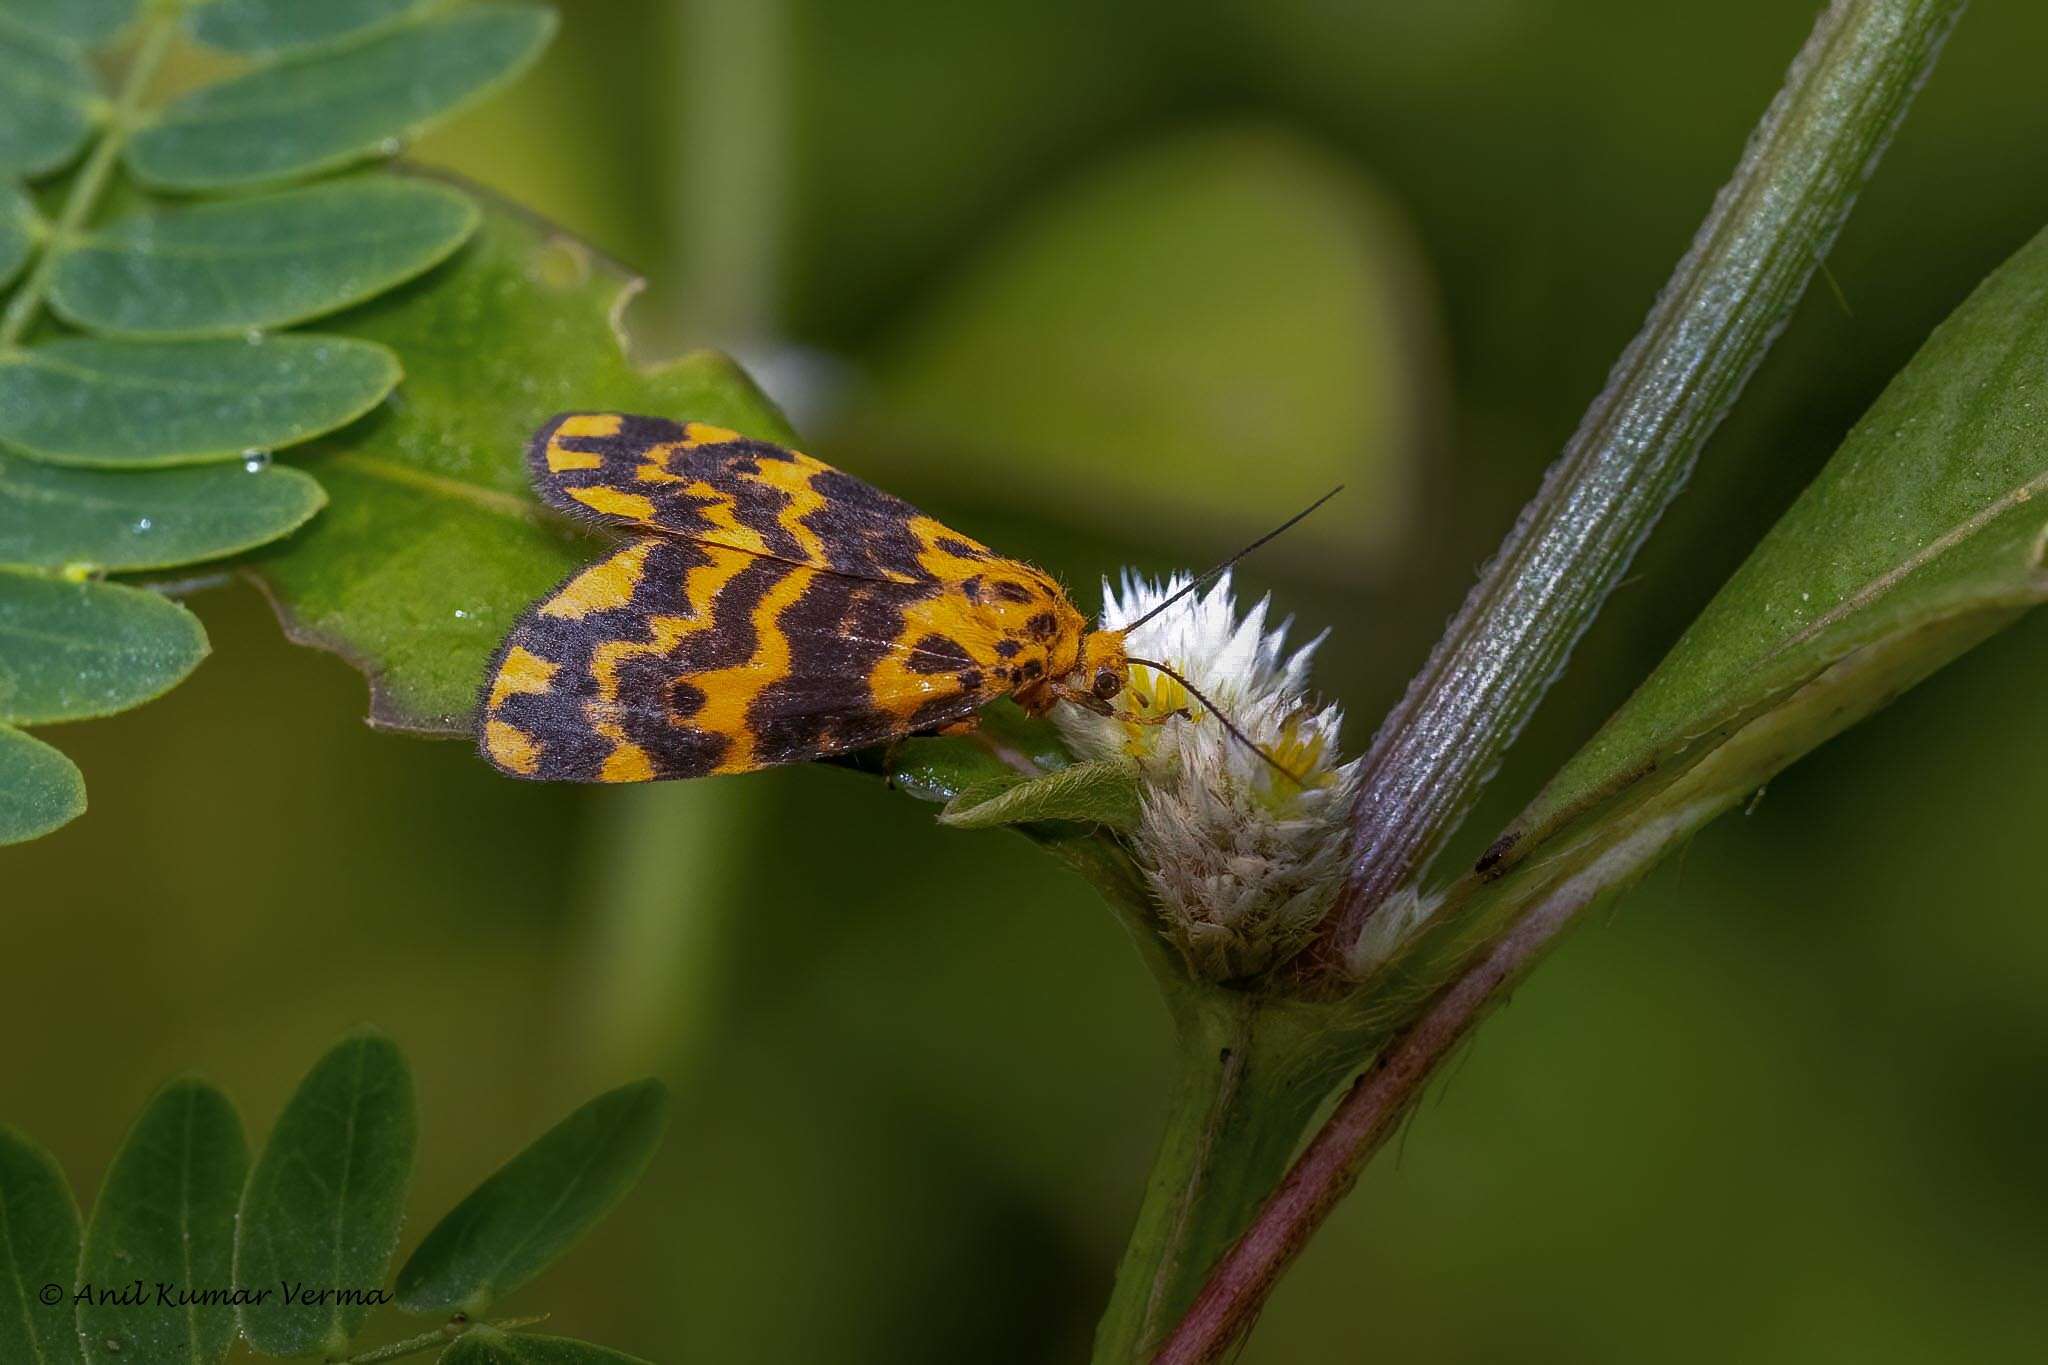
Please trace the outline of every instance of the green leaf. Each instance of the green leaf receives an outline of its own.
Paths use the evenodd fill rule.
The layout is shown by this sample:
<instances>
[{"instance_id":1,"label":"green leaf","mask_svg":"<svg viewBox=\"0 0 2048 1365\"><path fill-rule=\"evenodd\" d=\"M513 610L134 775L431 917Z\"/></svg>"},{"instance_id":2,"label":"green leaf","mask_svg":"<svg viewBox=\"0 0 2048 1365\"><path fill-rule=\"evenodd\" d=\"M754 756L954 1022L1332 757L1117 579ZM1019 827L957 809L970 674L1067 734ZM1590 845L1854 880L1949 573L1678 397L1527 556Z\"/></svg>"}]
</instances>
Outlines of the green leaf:
<instances>
[{"instance_id":1,"label":"green leaf","mask_svg":"<svg viewBox=\"0 0 2048 1365\"><path fill-rule=\"evenodd\" d=\"M177 1293L224 1289L232 1284L236 1211L249 1162L240 1119L228 1098L214 1086L191 1078L171 1082L149 1102L109 1168L85 1233L78 1277L87 1285L116 1286L135 1280L172 1285L171 1304L160 1303L154 1293L143 1304L81 1303L77 1317L88 1365L120 1365L139 1360L171 1365L212 1365L224 1358L236 1334L235 1310L230 1304L176 1303Z\"/></svg>"},{"instance_id":2,"label":"green leaf","mask_svg":"<svg viewBox=\"0 0 2048 1365\"><path fill-rule=\"evenodd\" d=\"M49 36L85 46L95 46L114 36L134 17L139 0L0 0L0 17Z\"/></svg>"},{"instance_id":3,"label":"green leaf","mask_svg":"<svg viewBox=\"0 0 2048 1365\"><path fill-rule=\"evenodd\" d=\"M1410 535L1433 386L1416 281L1427 275L1399 209L1348 162L1298 138L1264 129L1223 129L1180 136L1122 157L1057 193L990 245L959 281L913 318L879 370L872 425L860 431L864 467L885 470L893 459L978 492L997 476L1011 504L1023 499L1129 537L1135 508L1150 526L1203 529L1218 545L1279 523L1336 483L1348 487L1338 506L1290 531L1274 550L1317 569L1347 571Z\"/></svg>"},{"instance_id":4,"label":"green leaf","mask_svg":"<svg viewBox=\"0 0 2048 1365\"><path fill-rule=\"evenodd\" d=\"M426 0L299 0L213 0L194 9L187 22L195 39L222 50L254 55L266 55L318 47L353 38L401 19L422 8Z\"/></svg>"},{"instance_id":5,"label":"green leaf","mask_svg":"<svg viewBox=\"0 0 2048 1365\"><path fill-rule=\"evenodd\" d=\"M317 483L301 471L252 463L137 472L71 469L0 455L0 564L63 571L125 571L168 568L234 554L281 537L310 519L326 500Z\"/></svg>"},{"instance_id":6,"label":"green leaf","mask_svg":"<svg viewBox=\"0 0 2048 1365\"><path fill-rule=\"evenodd\" d=\"M154 593L114 583L65 581L0 569L0 721L29 724L82 719L118 713L162 694L188 675L207 654L207 640L198 619L180 605Z\"/></svg>"},{"instance_id":7,"label":"green leaf","mask_svg":"<svg viewBox=\"0 0 2048 1365\"><path fill-rule=\"evenodd\" d=\"M294 191L176 211L131 216L86 235L62 253L53 278L51 304L67 320L97 332L138 336L218 336L289 325L359 303L427 269L453 252L474 229L478 215L472 203L451 189L416 180L371 176Z\"/></svg>"},{"instance_id":8,"label":"green leaf","mask_svg":"<svg viewBox=\"0 0 2048 1365\"><path fill-rule=\"evenodd\" d=\"M46 1150L12 1128L0 1124L0 1359L15 1365L78 1365L80 1357L71 1294L78 1264L79 1215L63 1173ZM54 1284L66 1291L55 1305L44 1302L46 1286Z\"/></svg>"},{"instance_id":9,"label":"green leaf","mask_svg":"<svg viewBox=\"0 0 2048 1365\"><path fill-rule=\"evenodd\" d=\"M1702 811L1728 804L1804 752L1876 708L2048 595L2048 234L2043 233L1994 273L1933 335L1851 432L1840 450L1640 689L1548 787L1481 866L1492 877L1575 829L1632 829L1652 799L1700 771L1688 798ZM1740 741L1742 761L1721 753Z\"/></svg>"},{"instance_id":10,"label":"green leaf","mask_svg":"<svg viewBox=\"0 0 2048 1365\"><path fill-rule=\"evenodd\" d=\"M416 1122L411 1075L395 1044L367 1028L347 1037L316 1064L287 1105L253 1170L242 1203L234 1282L241 1285L300 1285L309 1290L373 1291L380 1288L396 1243L413 1162ZM254 1349L269 1355L342 1354L369 1311L368 1303L287 1304L282 1293L259 1305L243 1305L241 1325Z\"/></svg>"},{"instance_id":11,"label":"green leaf","mask_svg":"<svg viewBox=\"0 0 2048 1365\"><path fill-rule=\"evenodd\" d=\"M396 355L384 348L342 338L294 334L256 339L149 343L68 337L0 357L0 441L44 460L73 465L147 467L239 458L305 441L352 422L373 408L397 385L401 373Z\"/></svg>"},{"instance_id":12,"label":"green leaf","mask_svg":"<svg viewBox=\"0 0 2048 1365\"><path fill-rule=\"evenodd\" d=\"M465 733L486 663L520 611L598 551L599 541L545 511L532 496L522 454L526 440L551 414L571 408L615 409L702 419L774 441L794 439L779 414L729 360L704 352L649 369L626 356L612 317L637 283L590 249L518 212L488 206L477 239L434 277L382 297L349 315L344 330L395 348L409 360L403 400L303 453L331 499L329 509L292 539L257 555L253 563L294 639L337 651L370 673L373 724L416 731Z\"/></svg>"},{"instance_id":13,"label":"green leaf","mask_svg":"<svg viewBox=\"0 0 2048 1365\"><path fill-rule=\"evenodd\" d=\"M952 798L938 817L942 823L961 829L980 829L1053 820L1105 825L1122 831L1136 827L1140 813L1138 776L1134 766L1109 760L1074 764L1039 778L1026 778L1012 771L1005 777L976 784Z\"/></svg>"},{"instance_id":14,"label":"green leaf","mask_svg":"<svg viewBox=\"0 0 2048 1365\"><path fill-rule=\"evenodd\" d=\"M70 46L35 32L0 23L0 176L19 174L36 175L61 167L75 155L91 133L101 100L93 75L83 56Z\"/></svg>"},{"instance_id":15,"label":"green leaf","mask_svg":"<svg viewBox=\"0 0 2048 1365\"><path fill-rule=\"evenodd\" d=\"M647 1080L616 1089L589 1102L504 1165L434 1227L401 1270L397 1279L398 1306L413 1313L465 1312L473 1317L544 1270L618 1203L643 1174L659 1144L666 1125L666 1089L659 1081Z\"/></svg>"},{"instance_id":16,"label":"green leaf","mask_svg":"<svg viewBox=\"0 0 2048 1365\"><path fill-rule=\"evenodd\" d=\"M183 96L128 143L127 164L141 180L173 189L205 189L285 180L396 151L398 144L507 83L535 59L555 29L554 12L542 6L519 3L477 3L394 29L354 45L284 60Z\"/></svg>"},{"instance_id":17,"label":"green leaf","mask_svg":"<svg viewBox=\"0 0 2048 1365\"><path fill-rule=\"evenodd\" d=\"M644 1361L610 1349L564 1338L505 1332L485 1325L477 1325L459 1337L439 1359L441 1365L649 1365Z\"/></svg>"},{"instance_id":18,"label":"green leaf","mask_svg":"<svg viewBox=\"0 0 2048 1365\"><path fill-rule=\"evenodd\" d=\"M42 226L33 204L19 186L0 183L0 286L8 283L26 262L30 255Z\"/></svg>"},{"instance_id":19,"label":"green leaf","mask_svg":"<svg viewBox=\"0 0 2048 1365\"><path fill-rule=\"evenodd\" d=\"M0 845L25 842L53 831L83 813L87 805L83 778L76 766L58 750L20 731L0 725ZM9 1340L4 1326L0 1326L0 1344ZM0 1308L0 1323L4 1323L5 1311Z\"/></svg>"}]
</instances>

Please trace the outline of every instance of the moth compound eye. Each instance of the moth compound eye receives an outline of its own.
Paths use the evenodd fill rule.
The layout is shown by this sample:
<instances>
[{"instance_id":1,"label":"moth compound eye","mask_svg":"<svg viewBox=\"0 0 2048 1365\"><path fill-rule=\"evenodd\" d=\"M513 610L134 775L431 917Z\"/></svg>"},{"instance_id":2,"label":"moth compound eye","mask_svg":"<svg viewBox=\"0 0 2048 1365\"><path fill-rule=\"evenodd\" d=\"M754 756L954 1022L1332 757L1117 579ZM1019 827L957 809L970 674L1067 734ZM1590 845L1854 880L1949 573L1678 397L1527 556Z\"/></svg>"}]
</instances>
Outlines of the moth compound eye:
<instances>
[{"instance_id":1,"label":"moth compound eye","mask_svg":"<svg viewBox=\"0 0 2048 1365\"><path fill-rule=\"evenodd\" d=\"M1116 696L1122 688L1122 679L1114 672L1108 669L1101 669L1095 675L1091 688L1093 695L1102 700L1108 700Z\"/></svg>"}]
</instances>

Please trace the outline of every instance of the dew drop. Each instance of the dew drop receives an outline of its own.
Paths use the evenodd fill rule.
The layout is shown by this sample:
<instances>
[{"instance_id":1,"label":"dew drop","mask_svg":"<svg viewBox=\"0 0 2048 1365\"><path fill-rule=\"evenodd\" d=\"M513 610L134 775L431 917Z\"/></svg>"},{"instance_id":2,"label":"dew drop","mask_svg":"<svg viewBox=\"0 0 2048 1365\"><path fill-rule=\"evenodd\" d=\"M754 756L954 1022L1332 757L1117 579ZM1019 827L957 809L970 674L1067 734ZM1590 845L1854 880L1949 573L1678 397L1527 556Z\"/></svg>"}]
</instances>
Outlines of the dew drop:
<instances>
[{"instance_id":1,"label":"dew drop","mask_svg":"<svg viewBox=\"0 0 2048 1365\"><path fill-rule=\"evenodd\" d=\"M255 473L267 468L271 462L271 454L267 450L253 448L242 451L242 461L245 471Z\"/></svg>"},{"instance_id":2,"label":"dew drop","mask_svg":"<svg viewBox=\"0 0 2048 1365\"><path fill-rule=\"evenodd\" d=\"M380 155L389 156L396 156L403 148L403 141L395 136L384 140L378 144L378 151Z\"/></svg>"},{"instance_id":3,"label":"dew drop","mask_svg":"<svg viewBox=\"0 0 2048 1365\"><path fill-rule=\"evenodd\" d=\"M250 328L244 334L244 341L250 345L260 345L264 339L264 334L260 328Z\"/></svg>"},{"instance_id":4,"label":"dew drop","mask_svg":"<svg viewBox=\"0 0 2048 1365\"><path fill-rule=\"evenodd\" d=\"M453 616L457 619L468 619L469 613L463 609L454 609Z\"/></svg>"},{"instance_id":5,"label":"dew drop","mask_svg":"<svg viewBox=\"0 0 2048 1365\"><path fill-rule=\"evenodd\" d=\"M133 532L137 534L147 533L153 529L153 520L145 515L137 519L133 525Z\"/></svg>"}]
</instances>

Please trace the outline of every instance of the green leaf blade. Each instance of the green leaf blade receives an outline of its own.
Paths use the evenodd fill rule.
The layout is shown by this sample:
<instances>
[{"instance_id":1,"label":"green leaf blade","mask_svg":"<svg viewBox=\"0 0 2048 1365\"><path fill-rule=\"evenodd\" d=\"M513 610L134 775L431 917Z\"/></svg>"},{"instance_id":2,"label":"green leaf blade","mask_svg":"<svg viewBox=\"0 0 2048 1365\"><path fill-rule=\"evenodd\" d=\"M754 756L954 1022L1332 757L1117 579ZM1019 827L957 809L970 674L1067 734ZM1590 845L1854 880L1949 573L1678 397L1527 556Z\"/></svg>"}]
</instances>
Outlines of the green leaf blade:
<instances>
[{"instance_id":1,"label":"green leaf blade","mask_svg":"<svg viewBox=\"0 0 2048 1365\"><path fill-rule=\"evenodd\" d=\"M80 1242L79 1213L61 1169L44 1149L13 1129L0 1124L0 1359L21 1365L81 1365L70 1290L74 1287ZM46 1287L54 1283L66 1291L57 1303L45 1303Z\"/></svg>"},{"instance_id":2,"label":"green leaf blade","mask_svg":"<svg viewBox=\"0 0 2048 1365\"><path fill-rule=\"evenodd\" d=\"M28 260L42 227L40 219L31 201L18 185L0 183L0 287L8 284Z\"/></svg>"},{"instance_id":3,"label":"green leaf blade","mask_svg":"<svg viewBox=\"0 0 2048 1365\"><path fill-rule=\"evenodd\" d=\"M940 822L959 829L983 829L1054 820L1102 825L1121 830L1135 829L1140 817L1139 779L1134 765L1110 761L1077 763L1044 776L1028 778L1019 774L969 787L952 798L939 815Z\"/></svg>"},{"instance_id":4,"label":"green leaf blade","mask_svg":"<svg viewBox=\"0 0 2048 1365\"><path fill-rule=\"evenodd\" d=\"M208 648L203 628L189 610L154 593L116 583L65 581L0 569L0 723L33 724L85 719L118 713L161 695L188 675L205 658Z\"/></svg>"},{"instance_id":5,"label":"green leaf blade","mask_svg":"<svg viewBox=\"0 0 2048 1365\"><path fill-rule=\"evenodd\" d=\"M612 315L637 282L582 245L520 213L488 205L479 235L427 287L409 286L373 301L341 321L341 329L410 357L403 401L305 451L302 458L329 494L330 508L291 539L252 560L293 639L342 653L372 677L372 724L424 733L466 733L487 662L522 610L598 552L602 542L544 509L531 492L522 452L532 432L554 413L573 408L602 408L690 417L784 443L794 439L786 422L740 371L722 356L701 352L655 368L636 364L625 352ZM450 335L490 339L458 354L448 349Z\"/></svg>"},{"instance_id":6,"label":"green leaf blade","mask_svg":"<svg viewBox=\"0 0 2048 1365\"><path fill-rule=\"evenodd\" d=\"M350 46L289 58L190 94L175 102L127 144L126 162L139 179L164 188L202 190L276 182L324 171L383 154L513 79L536 59L555 29L554 11L538 5L487 0L432 18L404 24Z\"/></svg>"},{"instance_id":7,"label":"green leaf blade","mask_svg":"<svg viewBox=\"0 0 2048 1365\"><path fill-rule=\"evenodd\" d=\"M130 571L172 568L239 553L285 536L309 520L326 502L317 482L299 470L267 465L214 465L134 472L68 468L0 455L0 565L52 571Z\"/></svg>"},{"instance_id":8,"label":"green leaf blade","mask_svg":"<svg viewBox=\"0 0 2048 1365\"><path fill-rule=\"evenodd\" d=\"M255 56L268 56L317 48L362 37L423 8L427 0L322 0L314 5L301 0L214 0L193 10L187 22L195 39L220 50Z\"/></svg>"},{"instance_id":9,"label":"green leaf blade","mask_svg":"<svg viewBox=\"0 0 2048 1365\"><path fill-rule=\"evenodd\" d=\"M43 460L79 466L139 468L232 459L300 443L353 422L380 403L400 381L398 358L387 349L341 338L293 334L246 341L132 342L68 337L0 358L0 442Z\"/></svg>"},{"instance_id":10,"label":"green leaf blade","mask_svg":"<svg viewBox=\"0 0 2048 1365\"><path fill-rule=\"evenodd\" d=\"M216 337L299 323L364 301L445 260L474 229L479 215L466 196L426 181L373 176L265 196L162 213L136 215L97 230L62 252L54 273L50 301L58 313L80 327L111 335L137 337Z\"/></svg>"},{"instance_id":11,"label":"green leaf blade","mask_svg":"<svg viewBox=\"0 0 2048 1365\"><path fill-rule=\"evenodd\" d=\"M167 1085L144 1109L109 1169L84 1236L79 1275L84 1284L113 1287L137 1279L174 1286L169 1305L152 1298L141 1304L80 1304L77 1318L88 1365L122 1365L138 1359L173 1365L218 1365L236 1338L236 1317L231 1304L177 1304L175 1290L224 1289L232 1285L235 1217L249 1162L240 1119L228 1098L214 1086L188 1078Z\"/></svg>"},{"instance_id":12,"label":"green leaf blade","mask_svg":"<svg viewBox=\"0 0 2048 1365\"><path fill-rule=\"evenodd\" d=\"M90 68L78 50L31 30L0 24L0 176L23 175L34 177L60 168L76 155L92 131L101 96Z\"/></svg>"},{"instance_id":13,"label":"green leaf blade","mask_svg":"<svg viewBox=\"0 0 2048 1365\"><path fill-rule=\"evenodd\" d=\"M140 0L0 0L0 17L49 37L88 47L97 46L114 37L134 18Z\"/></svg>"},{"instance_id":14,"label":"green leaf blade","mask_svg":"<svg viewBox=\"0 0 2048 1365\"><path fill-rule=\"evenodd\" d=\"M86 809L86 790L81 772L60 751L20 731L0 725L0 846L29 841L59 829ZM0 1326L0 1344L9 1340L5 1326Z\"/></svg>"},{"instance_id":15,"label":"green leaf blade","mask_svg":"<svg viewBox=\"0 0 2048 1365\"><path fill-rule=\"evenodd\" d=\"M649 1365L644 1361L610 1349L570 1339L508 1332L480 1324L458 1338L440 1358L440 1365Z\"/></svg>"},{"instance_id":16,"label":"green leaf blade","mask_svg":"<svg viewBox=\"0 0 2048 1365\"><path fill-rule=\"evenodd\" d=\"M428 1314L461 1311L474 1317L545 1269L617 1204L644 1173L666 1128L667 1095L660 1081L647 1080L611 1091L586 1104L505 1164L435 1226L403 1267L397 1279L398 1304L407 1311Z\"/></svg>"},{"instance_id":17,"label":"green leaf blade","mask_svg":"<svg viewBox=\"0 0 2048 1365\"><path fill-rule=\"evenodd\" d=\"M1997 270L1944 322L1857 424L1833 459L1637 692L1519 819L1487 873L1569 830L1619 821L1714 757L1719 748L1747 730L1752 750L1780 710L1801 714L1801 729L1777 743L1779 767L1872 710L2048 594L2048 233L2043 233ZM1819 723L1800 702L1815 687L1826 690L1831 706ZM1726 780L1753 786L1770 773L1750 765Z\"/></svg>"},{"instance_id":18,"label":"green leaf blade","mask_svg":"<svg viewBox=\"0 0 2048 1365\"><path fill-rule=\"evenodd\" d=\"M279 1118L250 1177L241 1207L234 1282L243 1285L300 1285L310 1290L372 1291L380 1287L395 1246L413 1163L417 1124L410 1071L394 1044L373 1030L362 1030L345 1039L316 1063ZM253 1348L268 1355L342 1354L369 1311L368 1303L286 1304L281 1293L263 1303L240 1308L241 1327Z\"/></svg>"}]
</instances>

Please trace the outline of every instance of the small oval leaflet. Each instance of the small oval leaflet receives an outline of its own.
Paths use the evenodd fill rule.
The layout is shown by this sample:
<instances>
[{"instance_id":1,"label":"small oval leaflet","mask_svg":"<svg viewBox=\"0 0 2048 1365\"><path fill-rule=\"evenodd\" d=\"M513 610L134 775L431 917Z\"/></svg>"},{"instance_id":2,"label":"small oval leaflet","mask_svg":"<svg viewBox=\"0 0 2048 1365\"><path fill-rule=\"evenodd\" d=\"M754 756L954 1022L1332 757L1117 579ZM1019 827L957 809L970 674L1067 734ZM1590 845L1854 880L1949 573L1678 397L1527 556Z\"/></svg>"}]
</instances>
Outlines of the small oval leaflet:
<instances>
[{"instance_id":1,"label":"small oval leaflet","mask_svg":"<svg viewBox=\"0 0 2048 1365\"><path fill-rule=\"evenodd\" d=\"M349 46L285 59L179 98L130 141L125 160L138 179L168 188L205 189L283 181L396 151L385 144L409 138L509 81L537 56L556 26L553 11L533 4L478 3L392 29Z\"/></svg>"},{"instance_id":2,"label":"small oval leaflet","mask_svg":"<svg viewBox=\"0 0 2048 1365\"><path fill-rule=\"evenodd\" d=\"M83 812L87 801L82 774L60 751L20 731L0 725L0 846L35 839L60 827ZM0 1347L9 1344L9 1327L0 1323Z\"/></svg>"},{"instance_id":3,"label":"small oval leaflet","mask_svg":"<svg viewBox=\"0 0 2048 1365\"><path fill-rule=\"evenodd\" d=\"M425 7L425 0L289 0L213 0L192 10L186 22L195 39L218 49L251 55L269 55L310 49L359 38Z\"/></svg>"},{"instance_id":4,"label":"small oval leaflet","mask_svg":"<svg viewBox=\"0 0 2048 1365\"><path fill-rule=\"evenodd\" d=\"M370 176L293 191L169 212L133 215L90 233L61 255L54 274L50 303L66 319L92 331L128 336L201 337L288 326L364 301L431 267L458 247L475 228L479 213L466 198L452 189L422 181Z\"/></svg>"},{"instance_id":5,"label":"small oval leaflet","mask_svg":"<svg viewBox=\"0 0 2048 1365\"><path fill-rule=\"evenodd\" d=\"M79 1356L70 1303L43 1306L38 1294L45 1284L71 1282L79 1248L79 1216L63 1173L46 1150L5 1125L0 1125L0 1229L4 1229L10 1254L0 1258L0 1360L45 1362L49 1365L78 1365Z\"/></svg>"},{"instance_id":6,"label":"small oval leaflet","mask_svg":"<svg viewBox=\"0 0 2048 1365\"><path fill-rule=\"evenodd\" d=\"M193 613L156 593L108 582L71 582L10 570L0 570L0 722L30 724L83 719L113 714L161 695L190 673L204 657L208 647L204 631Z\"/></svg>"},{"instance_id":7,"label":"small oval leaflet","mask_svg":"<svg viewBox=\"0 0 2048 1365\"><path fill-rule=\"evenodd\" d=\"M151 343L66 338L0 358L0 442L41 459L73 465L142 467L237 459L248 449L285 447L321 435L364 415L388 394L401 377L396 355L379 345L341 338L291 335L242 340Z\"/></svg>"},{"instance_id":8,"label":"small oval leaflet","mask_svg":"<svg viewBox=\"0 0 2048 1365\"><path fill-rule=\"evenodd\" d=\"M227 1096L207 1082L181 1078L159 1090L136 1121L108 1171L84 1235L78 1279L90 1285L120 1285L144 1270L179 1268L179 1290L203 1291L232 1284L236 1208L249 1161L239 1116ZM141 1303L88 1302L78 1305L79 1330L92 1365L132 1361L218 1361L224 1358L236 1334L235 1310L230 1304L157 1302L153 1297Z\"/></svg>"},{"instance_id":9,"label":"small oval leaflet","mask_svg":"<svg viewBox=\"0 0 2048 1365\"><path fill-rule=\"evenodd\" d=\"M505 1164L431 1230L401 1270L396 1281L399 1306L410 1312L438 1314L458 1310L477 1316L499 1298L538 1275L605 1215L639 1179L659 1144L666 1122L666 1091L659 1081L648 1080L616 1089L584 1105Z\"/></svg>"},{"instance_id":10,"label":"small oval leaflet","mask_svg":"<svg viewBox=\"0 0 2048 1365\"><path fill-rule=\"evenodd\" d=\"M300 470L278 467L251 472L230 464L131 472L60 467L16 456L0 456L0 565L59 571L80 568L109 571L169 568L230 555L279 538L306 522L326 501L318 483Z\"/></svg>"},{"instance_id":11,"label":"small oval leaflet","mask_svg":"<svg viewBox=\"0 0 2048 1365\"><path fill-rule=\"evenodd\" d=\"M32 203L18 186L0 183L0 285L6 285L26 262L31 251L40 223Z\"/></svg>"},{"instance_id":12,"label":"small oval leaflet","mask_svg":"<svg viewBox=\"0 0 2048 1365\"><path fill-rule=\"evenodd\" d=\"M288 1281L331 1288L367 1290L381 1286L396 1243L412 1169L417 1125L411 1073L398 1049L383 1034L363 1029L345 1039L317 1062L280 1115L250 1176L240 1211L240 1235L235 1275L237 1284L278 1284ZM267 1356L341 1355L368 1315L370 1304L353 1301L287 1304L277 1297L241 1308L241 1325L250 1345Z\"/></svg>"},{"instance_id":13,"label":"small oval leaflet","mask_svg":"<svg viewBox=\"0 0 2048 1365\"><path fill-rule=\"evenodd\" d=\"M90 68L77 49L33 31L0 22L0 176L17 174L38 175L54 170L71 160L91 133L99 92Z\"/></svg>"}]
</instances>

